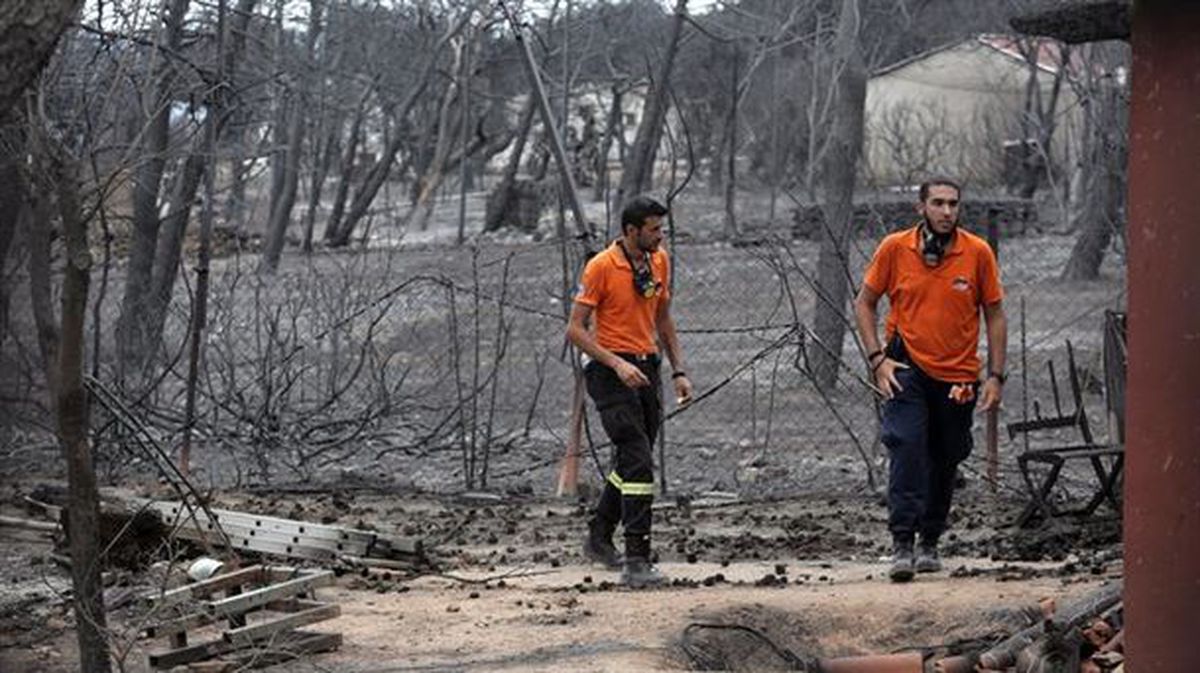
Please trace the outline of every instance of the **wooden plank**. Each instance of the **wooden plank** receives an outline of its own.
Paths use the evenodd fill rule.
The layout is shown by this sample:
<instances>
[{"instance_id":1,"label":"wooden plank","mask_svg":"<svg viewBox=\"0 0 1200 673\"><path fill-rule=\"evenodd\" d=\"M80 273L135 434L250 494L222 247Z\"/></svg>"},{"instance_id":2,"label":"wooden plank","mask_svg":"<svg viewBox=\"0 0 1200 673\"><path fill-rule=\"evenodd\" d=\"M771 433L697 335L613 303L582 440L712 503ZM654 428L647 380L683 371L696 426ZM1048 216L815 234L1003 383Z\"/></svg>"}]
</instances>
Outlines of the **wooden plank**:
<instances>
[{"instance_id":1,"label":"wooden plank","mask_svg":"<svg viewBox=\"0 0 1200 673\"><path fill-rule=\"evenodd\" d=\"M218 591L224 591L231 587L253 582L263 582L265 578L263 565L257 565L223 574L198 582L167 591L161 594L147 596L144 600L156 607L164 607L182 603L195 599L202 599Z\"/></svg>"},{"instance_id":2,"label":"wooden plank","mask_svg":"<svg viewBox=\"0 0 1200 673\"><path fill-rule=\"evenodd\" d=\"M314 600L298 598L289 598L268 603L265 607L265 609L277 612L286 613L291 613L322 606L327 603Z\"/></svg>"},{"instance_id":3,"label":"wooden plank","mask_svg":"<svg viewBox=\"0 0 1200 673\"><path fill-rule=\"evenodd\" d=\"M249 645L256 641L284 631L289 631L298 627L315 623L336 617L341 614L340 606L336 604L320 604L319 606L286 615L278 618L225 631L222 636L225 641L242 646Z\"/></svg>"},{"instance_id":4,"label":"wooden plank","mask_svg":"<svg viewBox=\"0 0 1200 673\"><path fill-rule=\"evenodd\" d=\"M343 556L338 559L350 565L358 566L380 568L392 570L410 571L417 567L417 562L415 561L358 557L352 556Z\"/></svg>"},{"instance_id":5,"label":"wooden plank","mask_svg":"<svg viewBox=\"0 0 1200 673\"><path fill-rule=\"evenodd\" d=\"M205 612L199 612L159 623L146 628L143 632L143 636L149 638L166 637L185 632L189 629L208 625L218 621L218 617ZM323 602L296 598L291 598L268 603L264 608L268 610L284 613L293 613L322 606Z\"/></svg>"},{"instance_id":6,"label":"wooden plank","mask_svg":"<svg viewBox=\"0 0 1200 673\"><path fill-rule=\"evenodd\" d=\"M205 610L216 616L238 615L268 604L276 600L300 595L321 586L331 586L334 582L334 574L328 571L321 571L285 582L274 584L220 600L210 601L205 604Z\"/></svg>"},{"instance_id":7,"label":"wooden plank","mask_svg":"<svg viewBox=\"0 0 1200 673\"><path fill-rule=\"evenodd\" d=\"M206 613L194 613L178 618L158 623L146 628L143 633L144 637L151 638L173 636L177 634L184 633L189 629L207 625L213 623L217 619Z\"/></svg>"},{"instance_id":8,"label":"wooden plank","mask_svg":"<svg viewBox=\"0 0 1200 673\"><path fill-rule=\"evenodd\" d=\"M41 532L52 533L59 531L59 526L55 523L5 516L0 516L0 526L6 526Z\"/></svg>"},{"instance_id":9,"label":"wooden plank","mask_svg":"<svg viewBox=\"0 0 1200 673\"><path fill-rule=\"evenodd\" d=\"M149 655L149 663L151 667L159 669L166 669L198 661L206 660L237 649L237 646L221 640L212 640Z\"/></svg>"},{"instance_id":10,"label":"wooden plank","mask_svg":"<svg viewBox=\"0 0 1200 673\"><path fill-rule=\"evenodd\" d=\"M283 642L272 642L263 645L261 649L251 650L231 655L242 667L260 668L294 660L305 654L313 654L337 649L342 645L343 639L341 633L319 633L298 631L287 635Z\"/></svg>"}]
</instances>

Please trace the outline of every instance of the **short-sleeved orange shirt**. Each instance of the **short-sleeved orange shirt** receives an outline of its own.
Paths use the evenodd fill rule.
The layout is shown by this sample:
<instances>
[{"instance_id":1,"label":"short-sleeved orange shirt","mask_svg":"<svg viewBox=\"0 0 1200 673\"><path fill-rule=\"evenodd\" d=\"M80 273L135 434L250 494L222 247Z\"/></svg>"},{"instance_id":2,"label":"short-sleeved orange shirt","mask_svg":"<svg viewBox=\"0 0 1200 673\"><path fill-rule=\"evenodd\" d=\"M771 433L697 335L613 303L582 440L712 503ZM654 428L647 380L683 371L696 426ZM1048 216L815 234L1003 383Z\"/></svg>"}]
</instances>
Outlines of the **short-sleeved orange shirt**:
<instances>
[{"instance_id":1,"label":"short-sleeved orange shirt","mask_svg":"<svg viewBox=\"0 0 1200 673\"><path fill-rule=\"evenodd\" d=\"M919 225L884 237L866 271L864 282L873 292L888 296L890 307L886 323L887 339L899 330L909 355L916 364L932 378L949 382L965 382L978 380L981 363L977 353L981 307L1002 301L1003 293L996 257L986 241L960 227L951 246L938 266L931 268L924 263L920 250Z\"/></svg>"},{"instance_id":2,"label":"short-sleeved orange shirt","mask_svg":"<svg viewBox=\"0 0 1200 673\"><path fill-rule=\"evenodd\" d=\"M633 270L618 241L592 258L585 267L575 299L577 303L593 307L597 343L610 351L637 354L654 354L658 352L656 320L661 303L669 299L670 265L666 251L661 249L651 254L650 264L657 288L656 295L650 299L639 295L634 288Z\"/></svg>"}]
</instances>

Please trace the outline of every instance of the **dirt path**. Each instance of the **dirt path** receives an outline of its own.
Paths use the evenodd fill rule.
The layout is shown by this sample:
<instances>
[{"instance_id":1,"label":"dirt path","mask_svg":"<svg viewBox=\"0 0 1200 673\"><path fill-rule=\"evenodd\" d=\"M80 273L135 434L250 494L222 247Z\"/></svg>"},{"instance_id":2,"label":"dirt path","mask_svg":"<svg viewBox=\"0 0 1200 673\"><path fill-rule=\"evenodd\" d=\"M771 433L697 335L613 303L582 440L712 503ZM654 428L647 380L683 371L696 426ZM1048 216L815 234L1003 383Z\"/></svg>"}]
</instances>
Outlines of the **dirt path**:
<instances>
[{"instance_id":1,"label":"dirt path","mask_svg":"<svg viewBox=\"0 0 1200 673\"><path fill-rule=\"evenodd\" d=\"M327 593L343 606L343 617L326 625L343 633L347 644L340 651L316 660L312 664L340 671L469 670L580 671L689 670L678 644L684 628L693 621L738 622L760 628L782 645L812 655L798 646L814 643L823 656L841 656L885 652L902 647L940 643L996 609L1019 609L1047 596L1061 599L1082 593L1102 580L1068 581L1052 578L1001 582L990 572L999 566L965 559L947 559L951 568L963 567L983 573L974 577L924 576L908 586L894 586L881 576L879 564L845 563L790 563L779 576L773 563L703 564L669 563L662 566L672 577L700 582L719 573L727 580L710 586L633 591L601 584L617 579L615 574L580 566L530 568L531 575L477 585L430 577L411 583L404 593L367 594L340 585ZM755 586L767 574L788 582L774 586ZM463 573L467 577L482 577L482 573Z\"/></svg>"},{"instance_id":2,"label":"dirt path","mask_svg":"<svg viewBox=\"0 0 1200 673\"><path fill-rule=\"evenodd\" d=\"M617 585L618 574L585 563L578 552L586 516L578 504L532 499L475 500L453 497L354 494L348 491L313 495L223 494L219 506L421 537L436 548L437 573L418 576L381 572L342 575L321 597L339 603L343 615L312 630L343 633L342 649L274 670L371 672L420 670L606 671L688 670L693 663L680 646L683 630L692 622L738 623L760 629L778 644L803 655L846 656L943 643L1011 628L1021 609L1044 597L1069 598L1121 573L1119 553L1108 528L1028 531L991 526L991 506L969 496L957 510L956 532L946 540L946 571L898 587L884 578L885 509L870 498L819 498L662 507L656 511L656 543L662 567L676 582L657 590L631 591ZM50 544L29 537L19 546L8 546L0 573L0 671L75 671L74 634L62 591L69 583L63 571L45 560ZM763 648L743 641L732 650L746 655L723 666L766 671L773 662ZM155 643L137 642L126 658L127 671L147 671L145 654ZM131 635L137 614L128 607L114 613L109 623ZM127 584L145 589L147 580L133 573ZM5 497L11 509L19 493Z\"/></svg>"}]
</instances>

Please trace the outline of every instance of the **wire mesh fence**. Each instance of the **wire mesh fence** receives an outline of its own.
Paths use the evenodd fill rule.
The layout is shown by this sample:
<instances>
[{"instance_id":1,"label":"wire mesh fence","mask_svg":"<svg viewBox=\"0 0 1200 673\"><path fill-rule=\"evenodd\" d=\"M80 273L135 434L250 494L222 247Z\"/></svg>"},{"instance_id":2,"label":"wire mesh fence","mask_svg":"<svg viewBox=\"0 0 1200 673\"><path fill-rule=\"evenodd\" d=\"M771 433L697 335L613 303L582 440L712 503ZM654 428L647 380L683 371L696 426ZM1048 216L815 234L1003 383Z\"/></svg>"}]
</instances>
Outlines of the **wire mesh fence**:
<instances>
[{"instance_id":1,"label":"wire mesh fence","mask_svg":"<svg viewBox=\"0 0 1200 673\"><path fill-rule=\"evenodd\" d=\"M573 372L563 336L580 251L557 240L500 242L482 239L468 246L427 245L289 259L275 277L256 276L250 257L228 256L216 262L194 433L198 459L215 483L237 483L344 476L383 478L425 488L505 488L537 492L549 491L565 447L571 413ZM879 487L885 480L886 452L878 442L878 406L852 328L848 305L836 386L817 385L811 366L815 349L832 349L812 335L818 240L777 230L731 240L719 235L681 235L672 239L675 292L672 307L698 400L678 410L668 389L659 467L666 492L732 491L760 496ZM1098 281L1060 281L1076 237L1070 233L1002 228L998 247L1009 318L1009 380L1000 424L1056 410L1051 364L1062 396L1066 341L1075 348L1088 409L1104 435L1102 340L1104 311L1124 306L1124 264L1119 250L1108 253ZM96 383L121 392L142 424L98 405L93 419L99 455L111 478L147 459L135 446L148 433L170 453L184 433L183 407L186 329L192 288L182 283L170 313L158 364L148 378L118 377L107 336L119 312L119 294L110 287L99 301L100 348ZM901 223L878 221L851 240L846 265L853 292L880 237ZM589 403L583 462L586 481L595 481L611 450ZM37 361L27 340L8 338L4 344L5 369L12 373ZM1018 488L1014 458L1025 440L1001 440L1002 476L1010 488ZM31 426L34 411L10 414L6 424L9 443ZM31 375L3 377L8 398L29 393ZM981 471L982 451L977 450L964 469L969 474Z\"/></svg>"}]
</instances>

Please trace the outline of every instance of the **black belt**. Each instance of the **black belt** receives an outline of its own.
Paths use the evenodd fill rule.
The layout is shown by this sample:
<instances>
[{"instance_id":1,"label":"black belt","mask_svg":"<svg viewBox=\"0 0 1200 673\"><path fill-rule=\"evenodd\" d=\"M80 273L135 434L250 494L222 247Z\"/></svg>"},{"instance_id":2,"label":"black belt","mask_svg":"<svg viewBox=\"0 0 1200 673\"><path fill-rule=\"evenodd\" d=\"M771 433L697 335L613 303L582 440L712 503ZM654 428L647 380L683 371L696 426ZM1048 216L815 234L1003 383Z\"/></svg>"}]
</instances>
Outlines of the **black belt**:
<instances>
[{"instance_id":1,"label":"black belt","mask_svg":"<svg viewBox=\"0 0 1200 673\"><path fill-rule=\"evenodd\" d=\"M622 352L615 352L614 354L623 359L631 363L638 364L644 364L657 365L662 361L658 353L642 354Z\"/></svg>"}]
</instances>

